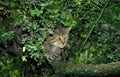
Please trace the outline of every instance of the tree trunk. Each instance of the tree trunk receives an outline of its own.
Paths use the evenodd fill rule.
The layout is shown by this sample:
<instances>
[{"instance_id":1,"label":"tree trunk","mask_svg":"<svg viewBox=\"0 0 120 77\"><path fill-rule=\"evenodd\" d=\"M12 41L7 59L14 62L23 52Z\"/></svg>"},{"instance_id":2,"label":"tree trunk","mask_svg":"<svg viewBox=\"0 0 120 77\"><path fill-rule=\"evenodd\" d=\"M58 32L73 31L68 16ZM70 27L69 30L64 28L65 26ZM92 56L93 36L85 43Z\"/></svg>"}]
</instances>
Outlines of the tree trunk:
<instances>
[{"instance_id":1,"label":"tree trunk","mask_svg":"<svg viewBox=\"0 0 120 77\"><path fill-rule=\"evenodd\" d=\"M120 61L116 62L114 62L106 64L95 65L91 64L85 64L87 65L83 64L72 64L68 63L56 62L51 63L52 66L54 67L55 71L61 73L61 74L72 75L87 76L101 76L116 75L120 75Z\"/></svg>"}]
</instances>

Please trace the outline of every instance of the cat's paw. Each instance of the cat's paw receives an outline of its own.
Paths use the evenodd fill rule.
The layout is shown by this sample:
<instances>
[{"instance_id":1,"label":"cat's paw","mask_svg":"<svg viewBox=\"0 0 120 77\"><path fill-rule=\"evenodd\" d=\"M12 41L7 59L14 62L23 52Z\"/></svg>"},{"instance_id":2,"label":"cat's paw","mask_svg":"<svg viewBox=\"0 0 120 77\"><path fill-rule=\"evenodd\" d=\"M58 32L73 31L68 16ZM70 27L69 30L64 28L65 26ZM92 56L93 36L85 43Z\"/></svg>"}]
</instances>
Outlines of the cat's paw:
<instances>
[{"instance_id":1,"label":"cat's paw","mask_svg":"<svg viewBox=\"0 0 120 77\"><path fill-rule=\"evenodd\" d=\"M56 61L61 60L61 57L59 56L54 55L50 56L50 58L52 61Z\"/></svg>"}]
</instances>

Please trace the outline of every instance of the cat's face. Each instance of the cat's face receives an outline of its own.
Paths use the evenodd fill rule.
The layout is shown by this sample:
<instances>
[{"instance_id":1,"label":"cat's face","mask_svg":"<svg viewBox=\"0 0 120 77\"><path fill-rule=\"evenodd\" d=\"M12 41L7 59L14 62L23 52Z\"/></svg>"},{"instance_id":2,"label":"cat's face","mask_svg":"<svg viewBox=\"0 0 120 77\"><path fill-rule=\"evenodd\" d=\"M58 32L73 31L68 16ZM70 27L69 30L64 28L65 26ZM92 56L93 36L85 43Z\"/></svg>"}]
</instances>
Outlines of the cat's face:
<instances>
[{"instance_id":1,"label":"cat's face","mask_svg":"<svg viewBox=\"0 0 120 77\"><path fill-rule=\"evenodd\" d=\"M62 48L66 45L68 40L69 32L71 29L71 27L66 27L68 28L64 28L56 29L52 37L51 38L50 43L51 41L51 44L56 46L60 48Z\"/></svg>"}]
</instances>

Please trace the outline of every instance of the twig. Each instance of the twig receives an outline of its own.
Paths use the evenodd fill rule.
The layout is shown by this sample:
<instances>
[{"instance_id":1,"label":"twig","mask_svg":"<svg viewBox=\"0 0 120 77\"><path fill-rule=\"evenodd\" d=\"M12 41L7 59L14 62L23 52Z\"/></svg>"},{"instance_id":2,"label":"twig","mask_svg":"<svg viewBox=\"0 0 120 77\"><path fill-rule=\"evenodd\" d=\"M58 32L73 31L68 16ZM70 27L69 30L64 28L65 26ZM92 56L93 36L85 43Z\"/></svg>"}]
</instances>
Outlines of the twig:
<instances>
[{"instance_id":1,"label":"twig","mask_svg":"<svg viewBox=\"0 0 120 77\"><path fill-rule=\"evenodd\" d=\"M80 48L78 52L79 52L78 55L79 57L80 55L80 53L85 45L92 32L95 27L96 23L97 24L101 17L104 11L106 6L108 5L109 1L108 1L103 8L99 16L92 27L90 31L91 32L89 32L87 37L83 43L82 47Z\"/></svg>"}]
</instances>

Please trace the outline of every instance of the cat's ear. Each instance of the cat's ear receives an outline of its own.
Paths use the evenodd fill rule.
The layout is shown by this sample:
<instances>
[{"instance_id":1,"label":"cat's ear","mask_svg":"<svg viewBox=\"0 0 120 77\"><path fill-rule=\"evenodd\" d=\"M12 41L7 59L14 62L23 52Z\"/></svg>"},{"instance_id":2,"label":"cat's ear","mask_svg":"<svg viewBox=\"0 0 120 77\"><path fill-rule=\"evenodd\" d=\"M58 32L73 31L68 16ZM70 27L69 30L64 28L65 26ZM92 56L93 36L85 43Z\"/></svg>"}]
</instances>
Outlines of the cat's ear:
<instances>
[{"instance_id":1,"label":"cat's ear","mask_svg":"<svg viewBox=\"0 0 120 77\"><path fill-rule=\"evenodd\" d=\"M69 32L72 28L72 26L68 27L67 26L66 31L68 32L69 34Z\"/></svg>"}]
</instances>

